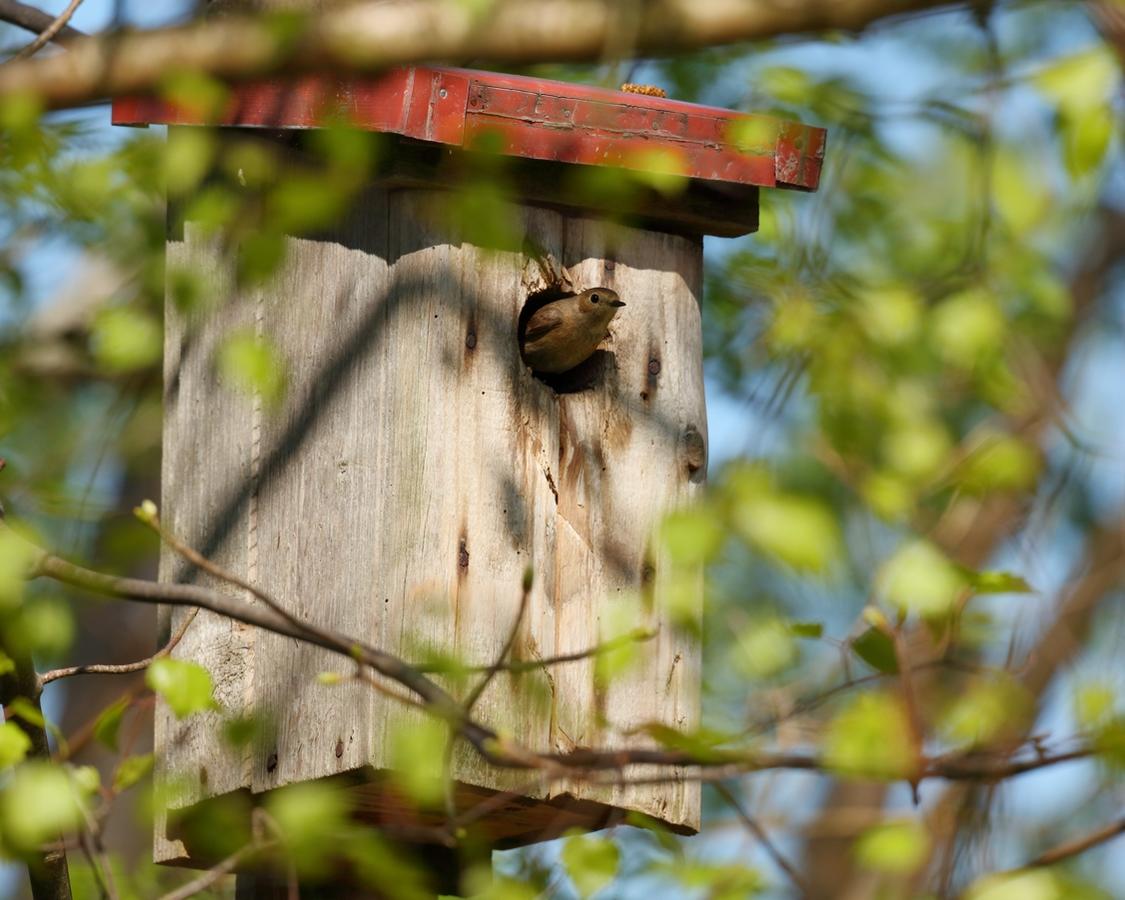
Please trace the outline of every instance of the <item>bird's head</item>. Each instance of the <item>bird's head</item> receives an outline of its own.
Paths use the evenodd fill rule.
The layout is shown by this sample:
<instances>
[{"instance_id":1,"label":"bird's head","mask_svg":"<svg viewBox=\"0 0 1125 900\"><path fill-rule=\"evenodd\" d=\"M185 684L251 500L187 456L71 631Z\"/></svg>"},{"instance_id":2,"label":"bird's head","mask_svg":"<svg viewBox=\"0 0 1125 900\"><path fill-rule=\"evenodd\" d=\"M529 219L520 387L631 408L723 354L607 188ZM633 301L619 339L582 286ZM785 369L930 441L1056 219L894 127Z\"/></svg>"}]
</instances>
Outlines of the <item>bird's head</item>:
<instances>
[{"instance_id":1,"label":"bird's head","mask_svg":"<svg viewBox=\"0 0 1125 900\"><path fill-rule=\"evenodd\" d=\"M624 307L625 304L614 291L603 287L596 287L584 291L577 296L579 309L585 315L608 324L619 308Z\"/></svg>"}]
</instances>

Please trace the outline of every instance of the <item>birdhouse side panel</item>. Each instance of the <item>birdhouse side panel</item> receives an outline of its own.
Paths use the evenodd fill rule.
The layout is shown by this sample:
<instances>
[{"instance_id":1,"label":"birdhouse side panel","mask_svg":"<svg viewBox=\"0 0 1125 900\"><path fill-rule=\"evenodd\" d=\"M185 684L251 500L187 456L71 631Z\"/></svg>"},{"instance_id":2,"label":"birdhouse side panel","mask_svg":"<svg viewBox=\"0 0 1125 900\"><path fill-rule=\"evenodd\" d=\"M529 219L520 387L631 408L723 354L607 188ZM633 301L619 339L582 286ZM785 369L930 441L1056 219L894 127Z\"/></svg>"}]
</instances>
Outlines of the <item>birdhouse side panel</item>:
<instances>
[{"instance_id":1,"label":"birdhouse side panel","mask_svg":"<svg viewBox=\"0 0 1125 900\"><path fill-rule=\"evenodd\" d=\"M301 618L373 644L398 649L398 641L384 630L389 600L377 574L389 563L379 536L400 526L387 476L395 448L386 438L389 371L383 363L400 338L395 325L414 314L394 307L388 258L388 205L386 192L373 188L358 197L328 240L287 238L284 270L256 300L257 328L285 361L286 389L280 405L265 404L255 423L255 501L248 525L255 535L253 564L260 585ZM290 638L268 633L260 636L254 670L255 702L264 724L262 745L255 758L252 782L254 792L360 768L372 762L374 708L372 687L353 678L356 667L338 655L304 645ZM340 683L324 683L323 672L339 675Z\"/></svg>"},{"instance_id":2,"label":"birdhouse side panel","mask_svg":"<svg viewBox=\"0 0 1125 900\"><path fill-rule=\"evenodd\" d=\"M165 312L164 405L161 516L169 530L229 571L246 574L252 539L241 511L248 501L251 481L252 401L231 388L215 367L215 355L227 335L253 327L254 307L233 297L233 272L220 263L216 242L189 223L167 245L167 267L169 282L182 270L206 274L205 303L190 316L169 301ZM262 636L257 630L206 611L198 611L171 655L203 665L210 671L219 710L177 718L163 702L155 707L156 777L172 808L187 807L201 798L246 787L250 762L249 747L234 747L222 737L222 717L247 714L255 645ZM198 583L246 600L244 593L194 568L165 546L160 554L160 581ZM181 860L188 854L179 840L167 838L166 815L160 810L155 825L154 856L158 862ZM163 631L178 633L193 613L187 608L162 609Z\"/></svg>"}]
</instances>

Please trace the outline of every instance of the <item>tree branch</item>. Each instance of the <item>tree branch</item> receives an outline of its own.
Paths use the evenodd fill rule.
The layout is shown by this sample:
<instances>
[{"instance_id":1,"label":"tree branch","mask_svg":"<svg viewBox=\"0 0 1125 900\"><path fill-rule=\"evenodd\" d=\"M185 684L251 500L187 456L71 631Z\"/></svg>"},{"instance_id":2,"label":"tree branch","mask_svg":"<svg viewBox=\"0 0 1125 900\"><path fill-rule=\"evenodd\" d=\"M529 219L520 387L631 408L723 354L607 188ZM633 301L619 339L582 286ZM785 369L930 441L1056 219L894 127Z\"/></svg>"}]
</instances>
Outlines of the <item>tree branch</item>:
<instances>
[{"instance_id":1,"label":"tree branch","mask_svg":"<svg viewBox=\"0 0 1125 900\"><path fill-rule=\"evenodd\" d=\"M35 93L49 109L70 106L106 96L149 91L163 82L169 71L192 70L235 81L276 72L366 72L419 62L481 60L509 64L600 59L620 25L618 5L608 0L500 0L482 16L460 0L405 0L397 3L368 2L331 9L309 17L299 35L258 18L234 15L174 28L82 38L67 45L70 52L48 59L13 63L0 71L0 97ZM885 17L950 5L949 0L808 0L798 3L767 3L744 0L654 0L646 10L633 45L638 56L667 54L809 31L860 30Z\"/></svg>"},{"instance_id":2,"label":"tree branch","mask_svg":"<svg viewBox=\"0 0 1125 900\"><path fill-rule=\"evenodd\" d=\"M13 59L26 59L31 57L57 36L62 29L66 27L82 0L70 0L68 6L48 24L34 40L14 55Z\"/></svg>"},{"instance_id":3,"label":"tree branch","mask_svg":"<svg viewBox=\"0 0 1125 900\"><path fill-rule=\"evenodd\" d=\"M127 674L144 670L153 662L169 655L182 638L199 611L195 608L185 619L176 632L158 652L147 658L132 663L116 664L92 664L75 666L51 670L39 677L42 686L59 679L88 674Z\"/></svg>"},{"instance_id":4,"label":"tree branch","mask_svg":"<svg viewBox=\"0 0 1125 900\"><path fill-rule=\"evenodd\" d=\"M1060 844L1044 852L1028 863L1024 868L1044 867L1053 865L1078 855L1094 847L1125 834L1125 816L1087 834Z\"/></svg>"},{"instance_id":5,"label":"tree branch","mask_svg":"<svg viewBox=\"0 0 1125 900\"><path fill-rule=\"evenodd\" d=\"M0 0L0 21L13 25L37 34L41 34L51 27L56 17L37 8L15 0ZM69 40L81 37L86 37L85 33L65 24L49 39L54 41Z\"/></svg>"}]
</instances>

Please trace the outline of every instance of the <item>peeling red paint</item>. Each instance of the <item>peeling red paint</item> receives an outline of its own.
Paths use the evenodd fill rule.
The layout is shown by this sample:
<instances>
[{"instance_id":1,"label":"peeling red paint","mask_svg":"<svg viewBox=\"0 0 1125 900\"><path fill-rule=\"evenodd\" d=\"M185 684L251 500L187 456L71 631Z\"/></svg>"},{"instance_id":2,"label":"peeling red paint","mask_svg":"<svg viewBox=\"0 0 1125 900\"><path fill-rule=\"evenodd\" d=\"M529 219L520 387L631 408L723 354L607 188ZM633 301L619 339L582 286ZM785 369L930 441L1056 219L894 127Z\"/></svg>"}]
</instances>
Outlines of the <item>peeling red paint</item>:
<instances>
[{"instance_id":1,"label":"peeling red paint","mask_svg":"<svg viewBox=\"0 0 1125 900\"><path fill-rule=\"evenodd\" d=\"M421 66L392 70L374 77L309 76L247 83L235 87L222 114L208 118L153 97L117 98L112 105L114 125L172 124L304 129L343 119L358 127L456 147L482 147L511 156L578 164L618 166L630 169L672 171L691 179L809 190L818 187L827 134L823 129L684 102L576 84L470 70ZM753 147L739 147L738 133L761 134Z\"/></svg>"}]
</instances>

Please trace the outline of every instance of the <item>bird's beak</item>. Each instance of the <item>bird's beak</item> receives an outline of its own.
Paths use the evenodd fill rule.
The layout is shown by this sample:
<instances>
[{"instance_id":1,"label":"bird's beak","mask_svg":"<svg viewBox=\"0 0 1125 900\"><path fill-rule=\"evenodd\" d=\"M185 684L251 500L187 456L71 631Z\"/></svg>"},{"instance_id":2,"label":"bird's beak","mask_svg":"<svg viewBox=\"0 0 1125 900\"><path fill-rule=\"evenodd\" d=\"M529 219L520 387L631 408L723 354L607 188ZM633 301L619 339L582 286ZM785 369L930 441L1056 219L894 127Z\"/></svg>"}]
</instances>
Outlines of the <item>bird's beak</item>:
<instances>
[{"instance_id":1,"label":"bird's beak","mask_svg":"<svg viewBox=\"0 0 1125 900\"><path fill-rule=\"evenodd\" d=\"M614 300L608 301L608 305L612 307L617 308L624 307L626 304L618 298Z\"/></svg>"}]
</instances>

